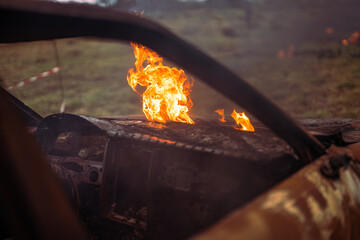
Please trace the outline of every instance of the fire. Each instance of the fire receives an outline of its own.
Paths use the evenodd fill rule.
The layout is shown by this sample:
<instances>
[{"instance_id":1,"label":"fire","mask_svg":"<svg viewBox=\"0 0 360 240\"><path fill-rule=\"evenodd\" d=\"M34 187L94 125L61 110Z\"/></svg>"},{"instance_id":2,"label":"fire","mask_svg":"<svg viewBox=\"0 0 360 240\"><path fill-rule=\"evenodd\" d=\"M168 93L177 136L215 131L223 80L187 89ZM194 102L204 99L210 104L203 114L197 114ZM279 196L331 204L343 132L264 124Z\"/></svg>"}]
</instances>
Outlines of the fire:
<instances>
[{"instance_id":1,"label":"fire","mask_svg":"<svg viewBox=\"0 0 360 240\"><path fill-rule=\"evenodd\" d=\"M277 56L278 59L291 58L292 58L295 52L295 50L296 50L294 45L290 45L288 48L288 50L286 51L282 49L278 51Z\"/></svg>"},{"instance_id":2,"label":"fire","mask_svg":"<svg viewBox=\"0 0 360 240\"><path fill-rule=\"evenodd\" d=\"M224 109L216 109L218 110L213 111L217 113L222 117L218 119L220 120L218 121L222 122L226 122L224 114Z\"/></svg>"},{"instance_id":3,"label":"fire","mask_svg":"<svg viewBox=\"0 0 360 240\"><path fill-rule=\"evenodd\" d=\"M348 39L348 41L352 44L357 44L360 36L360 31L357 31L353 33Z\"/></svg>"},{"instance_id":4,"label":"fire","mask_svg":"<svg viewBox=\"0 0 360 240\"><path fill-rule=\"evenodd\" d=\"M240 127L234 127L235 129L245 131L249 131L254 132L255 130L251 123L250 122L249 118L246 116L244 112L242 113L237 113L234 108L233 114L232 112L231 117L235 120L236 124L242 126ZM224 114L224 109L218 109L214 111L214 112L218 113L221 117L219 120L219 121L224 122L226 122Z\"/></svg>"},{"instance_id":5,"label":"fire","mask_svg":"<svg viewBox=\"0 0 360 240\"><path fill-rule=\"evenodd\" d=\"M244 112L242 113L237 113L234 108L234 110L231 115L232 118L236 121L237 125L241 125L241 128L237 127L234 127L235 129L245 131L249 131L254 132L255 130L251 123L250 122L249 118L246 116Z\"/></svg>"},{"instance_id":6,"label":"fire","mask_svg":"<svg viewBox=\"0 0 360 240\"><path fill-rule=\"evenodd\" d=\"M188 80L183 70L174 67L172 68L163 65L163 58L159 57L157 53L146 47L135 43L130 43L133 47L136 60L135 64L136 71L132 67L128 72L127 81L134 91L143 97L143 111L146 117L149 121L167 123L165 122L173 121L194 124L194 121L189 117L188 112L191 108L193 104L190 98L190 94L193 83ZM139 85L146 88L145 92L140 93L137 89L138 84Z\"/></svg>"},{"instance_id":7,"label":"fire","mask_svg":"<svg viewBox=\"0 0 360 240\"><path fill-rule=\"evenodd\" d=\"M342 44L345 46L348 46L350 44L358 44L360 39L360 31L355 31L349 38L345 39L342 40Z\"/></svg>"},{"instance_id":8,"label":"fire","mask_svg":"<svg viewBox=\"0 0 360 240\"><path fill-rule=\"evenodd\" d=\"M133 11L135 15L140 16L142 16L144 14L144 10L140 12L139 12L136 10Z\"/></svg>"},{"instance_id":9,"label":"fire","mask_svg":"<svg viewBox=\"0 0 360 240\"><path fill-rule=\"evenodd\" d=\"M325 33L328 35L332 35L334 33L334 29L330 27L328 27L327 29L326 27Z\"/></svg>"},{"instance_id":10,"label":"fire","mask_svg":"<svg viewBox=\"0 0 360 240\"><path fill-rule=\"evenodd\" d=\"M143 112L149 121L165 123L170 121L174 121L192 124L195 122L189 117L188 112L191 108L193 104L190 98L190 94L193 83L188 80L183 70L174 67L172 68L163 65L163 59L157 53L142 45L134 43L130 43L133 47L136 60L134 64L136 69L132 68L128 71L127 81L131 88L143 98ZM234 127L235 129L245 131L255 131L248 117L243 113L238 113L234 110L231 115L240 127ZM218 109L214 111L222 117L218 120L225 123L224 109ZM145 91L139 92L137 86L145 87Z\"/></svg>"},{"instance_id":11,"label":"fire","mask_svg":"<svg viewBox=\"0 0 360 240\"><path fill-rule=\"evenodd\" d=\"M295 50L295 46L294 45L290 45L287 52L287 57L289 58L293 57Z\"/></svg>"},{"instance_id":12,"label":"fire","mask_svg":"<svg viewBox=\"0 0 360 240\"><path fill-rule=\"evenodd\" d=\"M279 50L277 54L277 58L280 59L286 58L285 57L286 55L284 50Z\"/></svg>"}]
</instances>

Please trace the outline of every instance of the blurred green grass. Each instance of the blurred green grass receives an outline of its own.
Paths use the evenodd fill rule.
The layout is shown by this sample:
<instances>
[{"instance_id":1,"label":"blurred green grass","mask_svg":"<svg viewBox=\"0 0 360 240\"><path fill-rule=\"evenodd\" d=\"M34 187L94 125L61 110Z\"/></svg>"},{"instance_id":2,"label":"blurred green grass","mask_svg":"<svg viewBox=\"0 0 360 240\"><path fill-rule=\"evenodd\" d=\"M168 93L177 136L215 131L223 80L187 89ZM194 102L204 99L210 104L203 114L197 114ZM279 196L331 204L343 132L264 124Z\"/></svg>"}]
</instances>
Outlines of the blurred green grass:
<instances>
[{"instance_id":1,"label":"blurred green grass","mask_svg":"<svg viewBox=\"0 0 360 240\"><path fill-rule=\"evenodd\" d=\"M299 38L290 33L292 26L282 19L294 22L297 18L311 17L313 13L305 12L281 12L276 15L268 13L264 9L254 12L252 30L245 25L243 9L197 9L166 13L152 12L147 16L161 22L177 34L198 47L241 76L271 99L294 117L329 117L360 118L360 58L351 56L351 52L360 52L359 47L345 48L339 45L340 36L350 35L350 31L337 31L337 36L325 36L319 39L295 41ZM110 42L97 39L76 38L56 40L61 64L61 72L66 98L66 112L99 116L141 114L141 98L127 85L126 76L129 69L133 67L134 59L130 45L122 42ZM54 47L52 40L26 43L0 45L0 76L4 87L9 86L56 66ZM10 92L44 116L59 112L61 97L58 75L53 75ZM199 80L187 73L195 82L191 95L194 103L191 115L214 114L213 111L218 108L225 108L225 114L230 115L233 108L242 109ZM293 58L277 59L276 55L278 50L287 48L291 43L297 47ZM337 56L326 56L328 50ZM336 55L340 49L342 54Z\"/></svg>"}]
</instances>

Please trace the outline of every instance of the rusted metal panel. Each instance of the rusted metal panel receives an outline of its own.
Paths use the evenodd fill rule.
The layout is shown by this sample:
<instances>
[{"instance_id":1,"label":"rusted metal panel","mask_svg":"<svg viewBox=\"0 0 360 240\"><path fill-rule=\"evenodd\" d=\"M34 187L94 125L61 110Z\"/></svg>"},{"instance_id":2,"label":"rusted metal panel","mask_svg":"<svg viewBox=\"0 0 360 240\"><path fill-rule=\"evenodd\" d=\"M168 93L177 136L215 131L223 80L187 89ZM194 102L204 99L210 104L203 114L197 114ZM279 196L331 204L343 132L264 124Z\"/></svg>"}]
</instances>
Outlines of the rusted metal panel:
<instances>
[{"instance_id":1,"label":"rusted metal panel","mask_svg":"<svg viewBox=\"0 0 360 240\"><path fill-rule=\"evenodd\" d=\"M360 177L355 166L359 166L360 144L358 143L345 148L332 147L327 154L312 164L304 168L280 184L245 207L235 211L227 217L204 232L192 238L197 240L226 239L345 239L360 239ZM328 177L323 175L321 170L327 162L342 156L349 157L349 163L344 166L337 166L339 173L337 177Z\"/></svg>"},{"instance_id":2,"label":"rusted metal panel","mask_svg":"<svg viewBox=\"0 0 360 240\"><path fill-rule=\"evenodd\" d=\"M270 187L288 176L299 167L291 155L278 156L253 153L260 159L237 157L196 150L195 148L179 148L172 144L168 145L157 142L143 141L141 136L137 139L129 139L119 136L111 138L107 148L104 166L104 177L101 188L101 200L100 204L102 216L138 228L146 229L148 239L182 239L207 226Z\"/></svg>"},{"instance_id":3,"label":"rusted metal panel","mask_svg":"<svg viewBox=\"0 0 360 240\"><path fill-rule=\"evenodd\" d=\"M100 203L100 213L102 216L135 228L146 229L147 223L147 202L148 198L147 191L147 182L149 167L151 156L145 149L132 147L125 139L121 140L113 138L108 144L104 163L104 176L101 188Z\"/></svg>"},{"instance_id":4,"label":"rusted metal panel","mask_svg":"<svg viewBox=\"0 0 360 240\"><path fill-rule=\"evenodd\" d=\"M89 194L82 193L85 186L94 185L100 186L99 214L104 218L145 231L150 239L179 239L190 236L194 232L202 229L288 176L302 166L286 143L275 136L267 129L257 123L259 130L256 134L237 131L230 125L220 125L215 121L206 121L198 119L196 127L179 123L162 124L152 123L143 119L104 119L66 114L59 114L45 118L38 128L37 135L42 139L54 139L54 144L48 147L50 163L69 191L77 209L81 211L84 202L88 202ZM89 159L90 149L96 149L94 145L99 145L100 151L106 142L105 149L93 158ZM95 170L99 178L95 183L90 180L90 170ZM97 196L98 192L94 190L93 196ZM94 210L98 206L89 206Z\"/></svg>"}]
</instances>

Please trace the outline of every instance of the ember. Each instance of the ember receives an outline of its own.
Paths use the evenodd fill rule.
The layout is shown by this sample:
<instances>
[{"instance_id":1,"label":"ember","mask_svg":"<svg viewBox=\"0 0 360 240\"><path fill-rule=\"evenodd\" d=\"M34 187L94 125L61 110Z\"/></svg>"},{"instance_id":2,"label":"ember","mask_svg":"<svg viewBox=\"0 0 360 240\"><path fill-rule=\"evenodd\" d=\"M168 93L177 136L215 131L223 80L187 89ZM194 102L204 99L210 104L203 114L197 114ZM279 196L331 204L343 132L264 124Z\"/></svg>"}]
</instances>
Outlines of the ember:
<instances>
[{"instance_id":1,"label":"ember","mask_svg":"<svg viewBox=\"0 0 360 240\"><path fill-rule=\"evenodd\" d=\"M149 121L164 122L162 123L173 121L194 124L194 121L189 117L188 112L193 104L189 96L193 84L187 78L183 70L175 68L171 68L162 64L163 60L158 54L146 47L135 43L131 43L134 49L134 54L136 58L135 67L136 67L136 71L132 68L129 70L127 78L129 84L133 89L136 92L143 97L143 111ZM143 93L138 92L136 88L139 85L147 88ZM144 68L143 64L147 64Z\"/></svg>"}]
</instances>

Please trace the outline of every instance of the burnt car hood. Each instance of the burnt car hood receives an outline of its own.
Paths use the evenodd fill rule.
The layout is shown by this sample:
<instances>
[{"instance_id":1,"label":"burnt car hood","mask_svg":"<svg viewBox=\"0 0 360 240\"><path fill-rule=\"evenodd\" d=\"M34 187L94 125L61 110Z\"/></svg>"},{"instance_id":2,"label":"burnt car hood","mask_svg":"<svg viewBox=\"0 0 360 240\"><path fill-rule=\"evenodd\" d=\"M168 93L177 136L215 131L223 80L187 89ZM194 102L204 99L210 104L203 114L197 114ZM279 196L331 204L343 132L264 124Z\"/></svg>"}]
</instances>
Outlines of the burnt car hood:
<instances>
[{"instance_id":1,"label":"burnt car hood","mask_svg":"<svg viewBox=\"0 0 360 240\"><path fill-rule=\"evenodd\" d=\"M216 119L194 117L195 125L172 122L164 124L147 121L144 117L132 116L105 118L97 118L83 115L65 114L56 114L47 117L39 124L36 134L54 165L75 163L85 167L81 179L91 178L87 174L91 168L98 168L100 187L100 212L103 217L137 228L147 229L151 239L183 239L208 226L235 209L242 206L305 166L289 146L258 121L252 122L256 132L245 132L234 129L231 123L221 123ZM298 119L299 123L312 133L323 145L347 145L359 141L360 121L348 119ZM106 150L101 164L80 157L82 151L89 151L95 143L91 142L88 146L83 147L75 157L55 153L50 150L61 133L69 133L75 136L99 136L107 138ZM147 212L144 216L136 213ZM129 213L129 208L133 210L133 214ZM69 144L64 149L71 148ZM77 170L71 168L67 171Z\"/></svg>"},{"instance_id":2,"label":"burnt car hood","mask_svg":"<svg viewBox=\"0 0 360 240\"><path fill-rule=\"evenodd\" d=\"M234 129L234 123L222 123L213 118L205 118L201 116L194 117L196 124L188 124L175 122L163 123L159 123L148 121L142 116L96 117L63 113L48 116L38 123L39 131L50 128L50 126L60 133L73 131L82 132L92 131L97 132L102 132L111 137L120 137L145 141L183 148L192 149L228 155L235 157L244 154L252 154L255 152L260 152L287 153L292 155L293 151L283 140L279 138L268 128L258 121L253 122L256 132L241 131ZM360 120L336 118L331 119L309 118L300 118L296 121L318 139L326 146L333 144L340 146L348 145L360 141Z\"/></svg>"}]
</instances>

